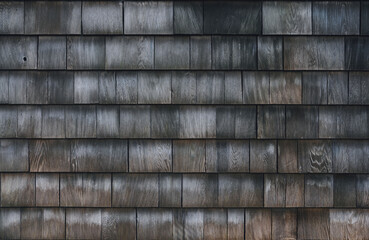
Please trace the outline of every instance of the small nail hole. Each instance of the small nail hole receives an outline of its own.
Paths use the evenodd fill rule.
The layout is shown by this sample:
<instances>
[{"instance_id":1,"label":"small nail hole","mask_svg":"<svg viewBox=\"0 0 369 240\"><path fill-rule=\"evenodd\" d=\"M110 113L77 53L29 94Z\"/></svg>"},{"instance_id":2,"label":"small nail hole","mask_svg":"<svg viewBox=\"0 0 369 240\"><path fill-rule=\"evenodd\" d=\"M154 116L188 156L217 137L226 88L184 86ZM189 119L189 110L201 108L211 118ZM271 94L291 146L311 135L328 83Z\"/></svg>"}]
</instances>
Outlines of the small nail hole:
<instances>
[{"instance_id":1,"label":"small nail hole","mask_svg":"<svg viewBox=\"0 0 369 240\"><path fill-rule=\"evenodd\" d=\"M23 57L23 61L27 61L27 57Z\"/></svg>"}]
</instances>

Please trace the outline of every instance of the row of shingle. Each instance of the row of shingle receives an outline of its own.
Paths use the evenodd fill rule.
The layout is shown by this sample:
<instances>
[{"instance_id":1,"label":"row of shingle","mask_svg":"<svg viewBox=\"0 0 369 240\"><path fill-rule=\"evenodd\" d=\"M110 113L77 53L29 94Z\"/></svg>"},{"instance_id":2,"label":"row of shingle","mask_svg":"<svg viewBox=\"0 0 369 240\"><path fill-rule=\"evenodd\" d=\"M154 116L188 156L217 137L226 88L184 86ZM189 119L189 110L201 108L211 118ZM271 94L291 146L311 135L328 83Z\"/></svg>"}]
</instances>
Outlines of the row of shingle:
<instances>
[{"instance_id":1,"label":"row of shingle","mask_svg":"<svg viewBox=\"0 0 369 240\"><path fill-rule=\"evenodd\" d=\"M164 105L142 105L138 106L116 105L75 105L71 106L57 105L33 106L2 106L0 108L0 138L150 138L227 138L246 139L250 138L269 139L285 139L348 138L367 138L369 134L369 106L288 106L283 105L233 106L224 105L220 106Z\"/></svg>"},{"instance_id":2,"label":"row of shingle","mask_svg":"<svg viewBox=\"0 0 369 240\"><path fill-rule=\"evenodd\" d=\"M223 172L279 173L365 173L369 172L369 166L367 162L367 157L369 153L369 141L363 140L301 140L297 141L293 140L182 140L130 140L127 145L127 140L9 140L1 139L0 144L0 172L7 172L112 172L195 172L202 173Z\"/></svg>"},{"instance_id":3,"label":"row of shingle","mask_svg":"<svg viewBox=\"0 0 369 240\"><path fill-rule=\"evenodd\" d=\"M369 207L368 193L369 189L369 175L299 174L169 174L95 173L47 174L21 173L1 173L1 207L10 207L51 206L74 207L222 207L355 207L365 208Z\"/></svg>"},{"instance_id":4,"label":"row of shingle","mask_svg":"<svg viewBox=\"0 0 369 240\"><path fill-rule=\"evenodd\" d=\"M304 36L284 37L228 36L153 36L146 37L142 36L118 36L114 37L92 36L71 36L67 37L43 36L1 36L0 41L0 69L100 69L205 69L230 70L234 69L255 70L342 70L346 69L355 70L369 70L369 61L366 57L369 52L369 37L308 37Z\"/></svg>"},{"instance_id":5,"label":"row of shingle","mask_svg":"<svg viewBox=\"0 0 369 240\"><path fill-rule=\"evenodd\" d=\"M54 71L48 72L44 71L36 72L2 71L0 75L0 104L113 104L262 104L343 104L369 105L369 73L363 72L277 72L252 71L236 72L208 71L204 72L192 71L151 71L137 72L133 71L113 72L74 72Z\"/></svg>"},{"instance_id":6,"label":"row of shingle","mask_svg":"<svg viewBox=\"0 0 369 240\"><path fill-rule=\"evenodd\" d=\"M129 240L160 239L241 239L251 240L262 239L330 239L335 240L346 239L365 239L369 234L369 212L365 209L162 209L107 209L75 208L71 209L39 208L12 208L0 210L0 237L7 239L94 239L98 236L102 239L125 239Z\"/></svg>"},{"instance_id":7,"label":"row of shingle","mask_svg":"<svg viewBox=\"0 0 369 240\"><path fill-rule=\"evenodd\" d=\"M369 17L369 4L357 2L343 2L339 1L329 2L240 2L219 1L213 2L194 1L190 2L184 1L167 2L163 1L119 1L113 2L109 1L103 2L50 2L26 1L24 2L2 2L0 6L0 20L5 21L0 27L0 33L7 34L124 34L165 34L260 34L262 29L262 34L300 34L333 35L359 35L361 25L361 34L369 34L369 28L365 23Z\"/></svg>"}]
</instances>

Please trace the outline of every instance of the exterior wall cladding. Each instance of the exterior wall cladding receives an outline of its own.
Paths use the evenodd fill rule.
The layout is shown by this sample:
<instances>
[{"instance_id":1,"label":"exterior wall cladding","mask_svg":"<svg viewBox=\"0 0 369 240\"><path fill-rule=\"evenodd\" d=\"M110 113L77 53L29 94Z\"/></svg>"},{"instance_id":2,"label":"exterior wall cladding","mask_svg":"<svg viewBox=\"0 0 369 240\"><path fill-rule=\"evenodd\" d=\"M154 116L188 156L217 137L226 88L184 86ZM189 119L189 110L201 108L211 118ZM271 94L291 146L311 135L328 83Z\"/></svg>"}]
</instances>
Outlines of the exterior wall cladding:
<instances>
[{"instance_id":1,"label":"exterior wall cladding","mask_svg":"<svg viewBox=\"0 0 369 240\"><path fill-rule=\"evenodd\" d=\"M0 1L0 239L209 239L213 240L232 239L369 239L369 2L363 1L253 1L27 1Z\"/></svg>"}]
</instances>

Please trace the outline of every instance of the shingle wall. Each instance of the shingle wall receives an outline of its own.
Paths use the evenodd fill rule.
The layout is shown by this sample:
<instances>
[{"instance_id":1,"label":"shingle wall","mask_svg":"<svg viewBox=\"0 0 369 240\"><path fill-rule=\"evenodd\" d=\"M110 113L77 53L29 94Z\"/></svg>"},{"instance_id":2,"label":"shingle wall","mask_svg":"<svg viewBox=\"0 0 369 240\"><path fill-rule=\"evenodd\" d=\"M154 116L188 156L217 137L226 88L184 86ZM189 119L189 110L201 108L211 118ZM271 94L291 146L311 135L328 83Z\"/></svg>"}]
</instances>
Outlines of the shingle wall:
<instances>
[{"instance_id":1,"label":"shingle wall","mask_svg":"<svg viewBox=\"0 0 369 240\"><path fill-rule=\"evenodd\" d=\"M276 1L39 1L0 1L0 239L280 239L369 239L369 3L365 1Z\"/></svg>"}]
</instances>

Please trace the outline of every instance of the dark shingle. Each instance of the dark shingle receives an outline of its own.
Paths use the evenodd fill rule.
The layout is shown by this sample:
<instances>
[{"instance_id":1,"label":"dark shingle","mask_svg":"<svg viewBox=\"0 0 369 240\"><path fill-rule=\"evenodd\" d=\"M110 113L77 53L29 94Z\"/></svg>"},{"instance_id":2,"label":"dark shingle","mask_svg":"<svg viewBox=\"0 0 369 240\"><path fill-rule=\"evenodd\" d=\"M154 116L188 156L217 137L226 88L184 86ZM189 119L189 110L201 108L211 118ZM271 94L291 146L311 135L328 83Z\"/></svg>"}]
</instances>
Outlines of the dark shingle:
<instances>
[{"instance_id":1,"label":"dark shingle","mask_svg":"<svg viewBox=\"0 0 369 240\"><path fill-rule=\"evenodd\" d=\"M272 239L284 239L282 238L289 239L287 238L293 239L297 239L297 210L295 209L272 209Z\"/></svg>"},{"instance_id":2,"label":"dark shingle","mask_svg":"<svg viewBox=\"0 0 369 240\"><path fill-rule=\"evenodd\" d=\"M150 124L151 120L150 111L150 106L120 106L120 138L150 138Z\"/></svg>"},{"instance_id":3,"label":"dark shingle","mask_svg":"<svg viewBox=\"0 0 369 240\"><path fill-rule=\"evenodd\" d=\"M66 138L96 138L96 106L84 106L72 105L70 106L66 106L65 120L67 124L66 125Z\"/></svg>"},{"instance_id":4,"label":"dark shingle","mask_svg":"<svg viewBox=\"0 0 369 240\"><path fill-rule=\"evenodd\" d=\"M224 72L213 71L211 72L198 72L197 75L197 103L200 104L223 104L225 95L224 93L225 91L225 86L224 80L225 82Z\"/></svg>"},{"instance_id":5,"label":"dark shingle","mask_svg":"<svg viewBox=\"0 0 369 240\"><path fill-rule=\"evenodd\" d=\"M307 141L298 141L298 166L299 172L320 173L331 173L333 164L332 151L332 146L331 142L327 141L317 140L311 140Z\"/></svg>"},{"instance_id":6,"label":"dark shingle","mask_svg":"<svg viewBox=\"0 0 369 240\"><path fill-rule=\"evenodd\" d=\"M54 71L52 72L48 72L48 88L47 92L48 94L48 98L47 102L50 104L72 104L74 100L74 76L73 72L61 71Z\"/></svg>"},{"instance_id":7,"label":"dark shingle","mask_svg":"<svg viewBox=\"0 0 369 240\"><path fill-rule=\"evenodd\" d=\"M53 206L58 207L59 205L59 174L57 173L46 173L48 174L43 173L39 174L40 173L36 174L36 206L42 206L49 207Z\"/></svg>"},{"instance_id":8,"label":"dark shingle","mask_svg":"<svg viewBox=\"0 0 369 240\"><path fill-rule=\"evenodd\" d=\"M174 10L174 34L203 34L203 2L197 1L193 1L189 2L185 1L175 1L173 6Z\"/></svg>"},{"instance_id":9,"label":"dark shingle","mask_svg":"<svg viewBox=\"0 0 369 240\"><path fill-rule=\"evenodd\" d=\"M138 72L138 104L171 104L171 73L162 71L157 72L148 72Z\"/></svg>"},{"instance_id":10,"label":"dark shingle","mask_svg":"<svg viewBox=\"0 0 369 240\"><path fill-rule=\"evenodd\" d=\"M354 175L334 175L334 184L333 182L334 188L333 196L334 200L334 207L356 207L356 176Z\"/></svg>"},{"instance_id":11,"label":"dark shingle","mask_svg":"<svg viewBox=\"0 0 369 240\"><path fill-rule=\"evenodd\" d=\"M24 140L11 140L1 139L0 142L0 171L2 172L13 171L11 172L23 171L27 171L29 167L28 156L28 142Z\"/></svg>"},{"instance_id":12,"label":"dark shingle","mask_svg":"<svg viewBox=\"0 0 369 240\"><path fill-rule=\"evenodd\" d=\"M235 136L235 110L234 106L217 106L216 109L216 138L220 139L225 138L234 138Z\"/></svg>"},{"instance_id":13,"label":"dark shingle","mask_svg":"<svg viewBox=\"0 0 369 240\"><path fill-rule=\"evenodd\" d=\"M180 117L179 116L179 106L151 106L150 111L151 109L151 138L178 138L179 136Z\"/></svg>"},{"instance_id":14,"label":"dark shingle","mask_svg":"<svg viewBox=\"0 0 369 240\"><path fill-rule=\"evenodd\" d=\"M256 72L252 72L246 71L248 72L243 72L243 103L246 104L269 104L270 102L270 88L269 73L260 71Z\"/></svg>"},{"instance_id":15,"label":"dark shingle","mask_svg":"<svg viewBox=\"0 0 369 240\"><path fill-rule=\"evenodd\" d=\"M322 174L320 175L305 175L305 207L333 207L333 176L326 174Z\"/></svg>"},{"instance_id":16,"label":"dark shingle","mask_svg":"<svg viewBox=\"0 0 369 240\"><path fill-rule=\"evenodd\" d=\"M37 69L37 37L9 36L0 36L0 45L2 46L0 49L0 69Z\"/></svg>"},{"instance_id":17,"label":"dark shingle","mask_svg":"<svg viewBox=\"0 0 369 240\"><path fill-rule=\"evenodd\" d=\"M137 209L137 239L171 239L173 235L173 212L169 209Z\"/></svg>"},{"instance_id":18,"label":"dark shingle","mask_svg":"<svg viewBox=\"0 0 369 240\"><path fill-rule=\"evenodd\" d=\"M28 207L35 206L35 174L29 173L1 173L1 207ZM13 186L17 186L16 188Z\"/></svg>"},{"instance_id":19,"label":"dark shingle","mask_svg":"<svg viewBox=\"0 0 369 240\"><path fill-rule=\"evenodd\" d=\"M348 102L348 91L349 93L348 86L348 73L346 72L330 72L328 75L328 104L347 104Z\"/></svg>"},{"instance_id":20,"label":"dark shingle","mask_svg":"<svg viewBox=\"0 0 369 240\"><path fill-rule=\"evenodd\" d=\"M182 176L179 174L160 174L159 187L160 192L159 195L159 207L181 207L182 181Z\"/></svg>"},{"instance_id":21,"label":"dark shingle","mask_svg":"<svg viewBox=\"0 0 369 240\"><path fill-rule=\"evenodd\" d=\"M41 116L41 107L37 106L19 106L18 109L18 116L17 133L17 137L22 138L40 138L41 136L41 128L42 130L41 123L42 125Z\"/></svg>"},{"instance_id":22,"label":"dark shingle","mask_svg":"<svg viewBox=\"0 0 369 240\"><path fill-rule=\"evenodd\" d=\"M17 134L17 109L13 107L9 106L1 106L0 109L0 137L3 138L15 138Z\"/></svg>"},{"instance_id":23,"label":"dark shingle","mask_svg":"<svg viewBox=\"0 0 369 240\"><path fill-rule=\"evenodd\" d=\"M66 228L66 239L92 239L96 236L101 236L101 209L87 208L68 208L65 210L66 214L66 219L65 221L66 225L65 230Z\"/></svg>"},{"instance_id":24,"label":"dark shingle","mask_svg":"<svg viewBox=\"0 0 369 240\"><path fill-rule=\"evenodd\" d=\"M190 68L193 69L211 69L212 57L210 53L211 53L211 37L209 36L191 36L190 39Z\"/></svg>"},{"instance_id":25,"label":"dark shingle","mask_svg":"<svg viewBox=\"0 0 369 240\"><path fill-rule=\"evenodd\" d=\"M271 210L269 209L246 209L245 212L245 238L248 239L271 239L272 237L272 221Z\"/></svg>"},{"instance_id":26,"label":"dark shingle","mask_svg":"<svg viewBox=\"0 0 369 240\"><path fill-rule=\"evenodd\" d=\"M298 234L299 238L306 239L330 239L330 226L329 209L312 209L306 208L308 209L298 209Z\"/></svg>"},{"instance_id":27,"label":"dark shingle","mask_svg":"<svg viewBox=\"0 0 369 240\"><path fill-rule=\"evenodd\" d=\"M99 138L115 138L119 137L119 126L120 122L119 117L120 113L119 112L119 106L110 105L108 106L97 106L97 135L95 135Z\"/></svg>"},{"instance_id":28,"label":"dark shingle","mask_svg":"<svg viewBox=\"0 0 369 240\"><path fill-rule=\"evenodd\" d=\"M116 102L120 104L133 104L137 103L138 95L138 85L137 72L117 72L116 75Z\"/></svg>"},{"instance_id":29,"label":"dark shingle","mask_svg":"<svg viewBox=\"0 0 369 240\"><path fill-rule=\"evenodd\" d=\"M38 69L66 69L66 37L56 37L44 36L40 36L38 46Z\"/></svg>"},{"instance_id":30,"label":"dark shingle","mask_svg":"<svg viewBox=\"0 0 369 240\"><path fill-rule=\"evenodd\" d=\"M350 104L354 104L369 105L369 93L368 95L369 89L369 76L367 73L361 72L350 72L349 77L349 102Z\"/></svg>"},{"instance_id":31,"label":"dark shingle","mask_svg":"<svg viewBox=\"0 0 369 240\"><path fill-rule=\"evenodd\" d=\"M102 233L101 237L104 239L119 239L136 240L136 210L134 209L125 208L125 209L121 208L121 209L114 208L112 209L103 209L101 213Z\"/></svg>"},{"instance_id":32,"label":"dark shingle","mask_svg":"<svg viewBox=\"0 0 369 240\"><path fill-rule=\"evenodd\" d=\"M19 208L1 208L0 211L0 237L6 239L20 239L20 231L21 225L20 221L21 217L20 210Z\"/></svg>"},{"instance_id":33,"label":"dark shingle","mask_svg":"<svg viewBox=\"0 0 369 240\"><path fill-rule=\"evenodd\" d=\"M155 69L189 69L190 55L190 48L189 37L155 37Z\"/></svg>"},{"instance_id":34,"label":"dark shingle","mask_svg":"<svg viewBox=\"0 0 369 240\"><path fill-rule=\"evenodd\" d=\"M196 207L200 208L207 207L214 207L218 206L218 190L219 192L218 183L218 174L183 174L182 207Z\"/></svg>"},{"instance_id":35,"label":"dark shingle","mask_svg":"<svg viewBox=\"0 0 369 240\"><path fill-rule=\"evenodd\" d=\"M286 138L296 138L300 139L307 138L318 138L318 129L319 125L318 106L286 106Z\"/></svg>"},{"instance_id":36,"label":"dark shingle","mask_svg":"<svg viewBox=\"0 0 369 240\"><path fill-rule=\"evenodd\" d=\"M325 72L303 72L302 77L302 103L305 104L327 104L328 96L327 90L328 86L328 74ZM337 86L337 83L334 83L333 86Z\"/></svg>"},{"instance_id":37,"label":"dark shingle","mask_svg":"<svg viewBox=\"0 0 369 240\"><path fill-rule=\"evenodd\" d=\"M270 104L301 104L302 99L301 96L302 89L301 85L301 73L295 72L270 72Z\"/></svg>"},{"instance_id":38,"label":"dark shingle","mask_svg":"<svg viewBox=\"0 0 369 240\"><path fill-rule=\"evenodd\" d=\"M285 138L285 128L286 130L285 121L285 106L279 105L266 105L264 106L258 106L257 125L257 134L258 138Z\"/></svg>"},{"instance_id":39,"label":"dark shingle","mask_svg":"<svg viewBox=\"0 0 369 240\"><path fill-rule=\"evenodd\" d=\"M105 41L104 37L87 37L75 36L73 37L67 37L67 69L71 70L86 69L105 69Z\"/></svg>"},{"instance_id":40,"label":"dark shingle","mask_svg":"<svg viewBox=\"0 0 369 240\"><path fill-rule=\"evenodd\" d=\"M276 141L274 140L251 140L250 143L250 172L255 173L270 173L277 172L277 150Z\"/></svg>"},{"instance_id":41,"label":"dark shingle","mask_svg":"<svg viewBox=\"0 0 369 240\"><path fill-rule=\"evenodd\" d=\"M215 138L216 134L216 108L209 106L180 106L180 121L179 138Z\"/></svg>"},{"instance_id":42,"label":"dark shingle","mask_svg":"<svg viewBox=\"0 0 369 240\"><path fill-rule=\"evenodd\" d=\"M225 103L228 104L242 104L242 83L241 72L225 72Z\"/></svg>"},{"instance_id":43,"label":"dark shingle","mask_svg":"<svg viewBox=\"0 0 369 240\"><path fill-rule=\"evenodd\" d=\"M205 141L203 140L173 140L173 172L205 172L205 166L207 165L205 161L206 152Z\"/></svg>"},{"instance_id":44,"label":"dark shingle","mask_svg":"<svg viewBox=\"0 0 369 240\"><path fill-rule=\"evenodd\" d=\"M367 163L366 155L367 157L369 153L369 141L355 140L337 140L333 142L333 173L365 173L369 171L369 166Z\"/></svg>"},{"instance_id":45,"label":"dark shingle","mask_svg":"<svg viewBox=\"0 0 369 240\"><path fill-rule=\"evenodd\" d=\"M0 33L3 34L23 34L24 32L24 2L14 2L6 1L4 2L0 2L0 22L2 23L0 27Z\"/></svg>"},{"instance_id":46,"label":"dark shingle","mask_svg":"<svg viewBox=\"0 0 369 240\"><path fill-rule=\"evenodd\" d=\"M258 39L258 69L261 70L282 70L283 68L283 38L279 37L273 37L259 36Z\"/></svg>"},{"instance_id":47,"label":"dark shingle","mask_svg":"<svg viewBox=\"0 0 369 240\"><path fill-rule=\"evenodd\" d=\"M115 73L113 72L101 72L99 76L99 103L102 104L115 104L116 100L116 82Z\"/></svg>"},{"instance_id":48,"label":"dark shingle","mask_svg":"<svg viewBox=\"0 0 369 240\"><path fill-rule=\"evenodd\" d=\"M196 103L197 97L197 83L196 74L195 72L173 71L172 74L172 103L175 104L192 104Z\"/></svg>"}]
</instances>

